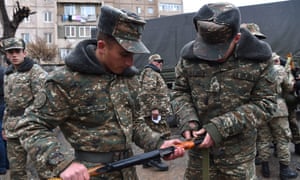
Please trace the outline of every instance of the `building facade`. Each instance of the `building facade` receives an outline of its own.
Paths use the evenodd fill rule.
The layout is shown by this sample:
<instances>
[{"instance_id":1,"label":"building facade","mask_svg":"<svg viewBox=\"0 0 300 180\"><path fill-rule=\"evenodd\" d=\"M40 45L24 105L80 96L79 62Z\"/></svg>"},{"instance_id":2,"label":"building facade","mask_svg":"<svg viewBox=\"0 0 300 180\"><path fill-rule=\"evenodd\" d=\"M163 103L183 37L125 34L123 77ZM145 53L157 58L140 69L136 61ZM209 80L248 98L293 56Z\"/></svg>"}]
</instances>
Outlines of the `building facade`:
<instances>
[{"instance_id":1,"label":"building facade","mask_svg":"<svg viewBox=\"0 0 300 180\"><path fill-rule=\"evenodd\" d=\"M88 0L90 1L82 0L17 0L20 2L20 6L28 6L35 14L31 15L20 24L16 33L16 37L21 37L27 42L34 42L37 37L45 39L49 44L55 43L58 47L58 53L57 57L52 63L63 63L63 59L78 42L91 37L91 30L97 27L97 20L100 14L100 9L102 5L109 5L117 8L130 10L130 11L134 12L145 19L155 18L183 13L183 0L106 0ZM9 18L13 16L13 12L16 7L16 0L5 0L5 1ZM0 33L4 32L0 28Z\"/></svg>"}]
</instances>

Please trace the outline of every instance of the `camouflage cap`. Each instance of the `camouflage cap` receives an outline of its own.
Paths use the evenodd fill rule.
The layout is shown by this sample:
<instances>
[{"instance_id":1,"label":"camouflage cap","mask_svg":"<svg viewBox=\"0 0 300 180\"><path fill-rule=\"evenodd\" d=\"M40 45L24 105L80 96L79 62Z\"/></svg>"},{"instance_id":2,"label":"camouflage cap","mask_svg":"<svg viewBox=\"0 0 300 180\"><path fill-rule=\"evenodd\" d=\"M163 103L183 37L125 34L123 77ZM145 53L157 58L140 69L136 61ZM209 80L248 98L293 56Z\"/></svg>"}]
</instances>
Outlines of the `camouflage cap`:
<instances>
[{"instance_id":1,"label":"camouflage cap","mask_svg":"<svg viewBox=\"0 0 300 180\"><path fill-rule=\"evenodd\" d=\"M154 55L149 56L148 60L150 61L148 62L152 62L156 60L163 60L159 54L152 54Z\"/></svg>"},{"instance_id":2,"label":"camouflage cap","mask_svg":"<svg viewBox=\"0 0 300 180\"><path fill-rule=\"evenodd\" d=\"M135 14L124 10L120 10L109 6L101 6L101 13L98 24L98 31L102 32L106 34L112 35L123 48L130 52L135 53L150 53L150 52L141 40L142 31L144 30L145 21Z\"/></svg>"},{"instance_id":3,"label":"camouflage cap","mask_svg":"<svg viewBox=\"0 0 300 180\"><path fill-rule=\"evenodd\" d=\"M260 32L260 29L258 25L254 23L244 23L240 25L242 26L240 27L248 29L251 33L252 34L258 38L261 39L265 39L267 38L264 34Z\"/></svg>"},{"instance_id":4,"label":"camouflage cap","mask_svg":"<svg viewBox=\"0 0 300 180\"><path fill-rule=\"evenodd\" d=\"M11 37L13 38L9 38L2 40L2 45L5 51L12 49L25 49L25 43L23 39L18 39L20 38Z\"/></svg>"},{"instance_id":5,"label":"camouflage cap","mask_svg":"<svg viewBox=\"0 0 300 180\"><path fill-rule=\"evenodd\" d=\"M240 27L241 17L240 12L238 8L232 4L228 3L213 3L211 4L207 4L201 7L199 11L195 15L193 19L194 24L197 31L197 37L193 45L193 51L196 56L202 59L211 61L215 61L223 58L230 45L231 41L236 34L240 31Z\"/></svg>"}]
</instances>

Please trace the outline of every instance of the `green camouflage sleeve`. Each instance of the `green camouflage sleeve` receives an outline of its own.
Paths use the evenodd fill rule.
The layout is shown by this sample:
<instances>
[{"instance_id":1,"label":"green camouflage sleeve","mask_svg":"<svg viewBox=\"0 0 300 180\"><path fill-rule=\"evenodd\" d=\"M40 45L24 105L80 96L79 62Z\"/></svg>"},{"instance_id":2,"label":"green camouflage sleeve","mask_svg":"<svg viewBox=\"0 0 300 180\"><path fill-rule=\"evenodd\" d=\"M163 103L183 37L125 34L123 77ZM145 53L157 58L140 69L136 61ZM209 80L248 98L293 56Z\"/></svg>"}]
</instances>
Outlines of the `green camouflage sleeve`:
<instances>
[{"instance_id":1,"label":"green camouflage sleeve","mask_svg":"<svg viewBox=\"0 0 300 180\"><path fill-rule=\"evenodd\" d=\"M183 66L183 59L181 59L175 68L176 82L176 91L171 95L173 95L172 100L173 98L173 107L174 113L178 115L179 119L179 123L181 124L181 132L185 131L186 130L198 130L201 125L198 118L197 113L193 104L192 98L191 95L191 90L188 84L187 76L184 71ZM194 122L196 126L195 127L191 127L189 126L189 122Z\"/></svg>"},{"instance_id":2,"label":"green camouflage sleeve","mask_svg":"<svg viewBox=\"0 0 300 180\"><path fill-rule=\"evenodd\" d=\"M137 87L138 82L136 78L135 80L128 84L131 91L131 92L136 93L132 95L138 98L135 99L135 107L133 111L133 128L132 139L135 144L144 149L156 149L160 147L164 140L162 135L161 134L154 131L147 125L145 121L143 112L141 110L141 89L139 85Z\"/></svg>"},{"instance_id":3,"label":"green camouflage sleeve","mask_svg":"<svg viewBox=\"0 0 300 180\"><path fill-rule=\"evenodd\" d=\"M29 107L25 114L25 118L19 121L17 126L17 130L19 134L21 142L23 146L30 156L31 159L35 162L35 166L38 172L42 177L46 178L55 177L73 161L74 157L70 154L64 155L61 142L57 138L53 130L56 127L70 114L69 105L66 100L67 96L63 89L58 85L50 81L51 82L47 81L44 89L40 90L37 94L35 99L33 105Z\"/></svg>"}]
</instances>

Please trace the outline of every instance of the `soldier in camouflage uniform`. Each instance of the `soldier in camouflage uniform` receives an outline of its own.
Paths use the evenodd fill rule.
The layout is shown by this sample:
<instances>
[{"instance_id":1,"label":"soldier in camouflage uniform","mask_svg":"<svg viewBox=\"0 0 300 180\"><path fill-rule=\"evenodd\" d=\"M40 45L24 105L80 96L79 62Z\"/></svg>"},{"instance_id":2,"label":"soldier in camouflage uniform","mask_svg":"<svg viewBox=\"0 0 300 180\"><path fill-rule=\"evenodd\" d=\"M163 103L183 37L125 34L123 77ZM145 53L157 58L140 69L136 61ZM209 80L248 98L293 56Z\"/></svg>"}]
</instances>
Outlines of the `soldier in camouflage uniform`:
<instances>
[{"instance_id":1,"label":"soldier in camouflage uniform","mask_svg":"<svg viewBox=\"0 0 300 180\"><path fill-rule=\"evenodd\" d=\"M4 81L4 96L6 105L3 122L3 126L6 138L7 138L7 149L10 166L11 180L24 180L28 178L26 174L27 153L23 147L22 147L18 138L19 137L16 131L16 125L22 118L26 108L31 105L36 97L38 91L43 87L47 74L39 65L34 63L34 61L26 56L25 48L25 44L23 40L14 37L3 40L3 43L6 54L6 56L11 63L8 67L5 72Z\"/></svg>"},{"instance_id":2,"label":"soldier in camouflage uniform","mask_svg":"<svg viewBox=\"0 0 300 180\"><path fill-rule=\"evenodd\" d=\"M139 82L135 75L139 72L133 65L133 57L135 53L145 53L149 52L141 40L141 36L145 22L134 13L102 5L100 18L98 22L98 30L97 39L82 40L65 59L65 66L50 73L46 81L45 89L39 92L38 98L25 114L25 118L18 123L18 131L21 135L21 141L33 160L40 175L44 178L59 176L63 179L74 179L78 180L95 179L133 180L138 178L134 167L130 167L120 170L103 174L96 177L89 177L87 168L101 164L105 164L132 156L132 150L131 145L134 141L139 147L153 149L173 145L181 140L166 140L158 133L153 132L145 123L142 114L139 110ZM51 130L59 126L66 139L75 150L74 154L65 155L58 140ZM179 147L166 159L172 159L183 155L184 149Z\"/></svg>"},{"instance_id":3,"label":"soldier in camouflage uniform","mask_svg":"<svg viewBox=\"0 0 300 180\"><path fill-rule=\"evenodd\" d=\"M286 71L292 73L295 79L294 91L287 95L285 97L288 108L289 115L288 118L291 131L292 135L292 140L291 140L294 145L294 150L295 154L300 155L300 129L298 121L299 121L296 116L296 112L299 108L299 102L300 96L299 92L300 88L300 83L299 72L296 72L291 69L286 63L285 66Z\"/></svg>"},{"instance_id":4,"label":"soldier in camouflage uniform","mask_svg":"<svg viewBox=\"0 0 300 180\"><path fill-rule=\"evenodd\" d=\"M298 176L296 171L289 168L290 160L290 156L289 143L291 139L291 132L289 127L288 116L288 111L287 106L284 99L284 94L287 94L293 91L294 79L289 78L288 74L285 70L283 66L280 65L280 57L275 53L273 53L272 58L274 62L274 75L276 78L276 82L277 86L276 90L277 94L277 103L278 107L271 121L258 128L257 145L258 157L262 162L262 175L265 177L270 177L269 163L268 163L271 153L270 144L272 140L276 142L277 155L279 159L280 165L280 178L283 179L295 178Z\"/></svg>"},{"instance_id":5,"label":"soldier in camouflage uniform","mask_svg":"<svg viewBox=\"0 0 300 180\"><path fill-rule=\"evenodd\" d=\"M261 32L259 26L257 24L253 23L244 23L239 27L249 30L251 34L255 36L259 39L262 40L267 38L266 35ZM257 151L255 159L255 163L256 165L260 165L261 164L261 160L258 157L258 153ZM277 148L274 148L274 153L275 151L275 149ZM257 147L257 142L256 145ZM273 146L275 147L277 146Z\"/></svg>"},{"instance_id":6,"label":"soldier in camouflage uniform","mask_svg":"<svg viewBox=\"0 0 300 180\"><path fill-rule=\"evenodd\" d=\"M181 57L175 69L176 77L174 88L174 99L177 105L175 111L180 119L182 135L186 138L196 137L205 134L205 139L201 145L189 151L188 167L185 172L184 179L195 180L203 179L208 176L213 180L255 180L256 176L254 160L256 152L256 145L257 127L271 118L276 107L275 90L275 79L272 75L271 47L265 42L260 41L249 32L240 28L241 17L239 9L230 3L211 3L203 6L195 15L193 20L197 33L196 39L186 44L181 51ZM206 154L208 149L209 147L209 155ZM205 162L208 158L211 162Z\"/></svg>"},{"instance_id":7,"label":"soldier in camouflage uniform","mask_svg":"<svg viewBox=\"0 0 300 180\"><path fill-rule=\"evenodd\" d=\"M144 70L141 73L140 77L140 81L142 92L140 96L142 104L141 105L142 112L145 114L145 120L148 126L153 130L162 134L165 138L169 138L171 134L170 129L167 123L167 117L171 115L171 107L169 94L169 90L165 82L160 73L162 69L163 64L163 60L159 54L154 54L149 57L149 64L145 66ZM144 168L152 166L157 168L162 171L168 170L168 166L162 162L160 158L158 159L152 160L148 163L143 165ZM146 149L147 152L154 149Z\"/></svg>"}]
</instances>

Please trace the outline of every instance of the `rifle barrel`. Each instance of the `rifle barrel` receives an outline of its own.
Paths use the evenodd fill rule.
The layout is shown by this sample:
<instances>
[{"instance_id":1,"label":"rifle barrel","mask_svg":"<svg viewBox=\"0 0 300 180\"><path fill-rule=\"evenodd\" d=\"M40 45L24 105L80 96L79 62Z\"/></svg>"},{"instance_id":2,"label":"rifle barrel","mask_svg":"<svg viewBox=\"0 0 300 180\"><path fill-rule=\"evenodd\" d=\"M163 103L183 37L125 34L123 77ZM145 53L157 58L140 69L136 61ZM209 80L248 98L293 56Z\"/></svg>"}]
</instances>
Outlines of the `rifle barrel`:
<instances>
[{"instance_id":1,"label":"rifle barrel","mask_svg":"<svg viewBox=\"0 0 300 180\"><path fill-rule=\"evenodd\" d=\"M176 143L174 148L174 146L169 147L152 151L145 153L133 156L126 159L123 159L115 162L109 163L105 165L101 165L88 169L88 172L90 176L94 176L105 173L118 170L132 166L141 164L155 158L168 156L174 152L176 146L177 147L181 147L187 150L192 148L202 143L204 139L205 135L205 134L201 136L192 140L185 141L177 144ZM47 180L63 180L60 178L54 177L56 178L50 178Z\"/></svg>"}]
</instances>

